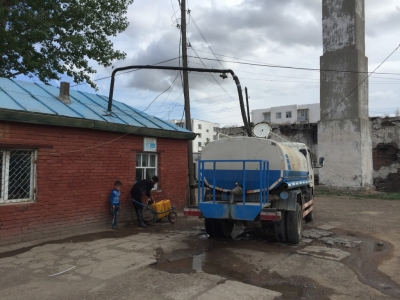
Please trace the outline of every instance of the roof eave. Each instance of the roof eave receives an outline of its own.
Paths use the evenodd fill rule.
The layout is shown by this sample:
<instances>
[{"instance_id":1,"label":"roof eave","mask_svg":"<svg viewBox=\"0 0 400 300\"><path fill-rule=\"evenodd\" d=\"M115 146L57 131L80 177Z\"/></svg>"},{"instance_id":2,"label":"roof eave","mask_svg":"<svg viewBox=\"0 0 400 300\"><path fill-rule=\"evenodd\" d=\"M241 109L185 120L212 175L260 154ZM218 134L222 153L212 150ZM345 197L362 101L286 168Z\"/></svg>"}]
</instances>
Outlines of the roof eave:
<instances>
[{"instance_id":1,"label":"roof eave","mask_svg":"<svg viewBox=\"0 0 400 300\"><path fill-rule=\"evenodd\" d=\"M68 117L44 114L39 113L18 111L12 110L0 109L0 120L18 122L37 124L59 126L64 126L71 127L92 129L124 133L128 133L153 137L168 138L189 140L193 140L196 138L196 134L192 132L184 132L176 131L133 126L86 119L72 118Z\"/></svg>"}]
</instances>

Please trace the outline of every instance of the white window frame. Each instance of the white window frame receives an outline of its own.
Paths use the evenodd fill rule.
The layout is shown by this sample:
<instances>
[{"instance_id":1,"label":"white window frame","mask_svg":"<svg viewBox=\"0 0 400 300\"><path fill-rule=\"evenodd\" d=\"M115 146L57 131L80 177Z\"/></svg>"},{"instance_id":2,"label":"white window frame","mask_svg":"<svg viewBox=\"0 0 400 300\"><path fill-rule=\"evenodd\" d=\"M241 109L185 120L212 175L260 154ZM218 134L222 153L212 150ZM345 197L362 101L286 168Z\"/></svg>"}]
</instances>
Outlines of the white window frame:
<instances>
[{"instance_id":1,"label":"white window frame","mask_svg":"<svg viewBox=\"0 0 400 300\"><path fill-rule=\"evenodd\" d=\"M287 111L286 114L286 118L292 118L292 111Z\"/></svg>"},{"instance_id":2,"label":"white window frame","mask_svg":"<svg viewBox=\"0 0 400 300\"><path fill-rule=\"evenodd\" d=\"M269 112L265 113L264 114L264 122L270 122L271 120L271 113Z\"/></svg>"},{"instance_id":3,"label":"white window frame","mask_svg":"<svg viewBox=\"0 0 400 300\"><path fill-rule=\"evenodd\" d=\"M202 124L198 124L198 129L202 129Z\"/></svg>"},{"instance_id":4,"label":"white window frame","mask_svg":"<svg viewBox=\"0 0 400 300\"><path fill-rule=\"evenodd\" d=\"M298 121L303 122L308 122L309 120L309 109L299 109L297 113L298 113ZM303 119L304 117L304 121Z\"/></svg>"},{"instance_id":5,"label":"white window frame","mask_svg":"<svg viewBox=\"0 0 400 300\"><path fill-rule=\"evenodd\" d=\"M281 119L282 117L282 113L281 112L277 112L276 115L276 119Z\"/></svg>"},{"instance_id":6,"label":"white window frame","mask_svg":"<svg viewBox=\"0 0 400 300\"><path fill-rule=\"evenodd\" d=\"M2 156L2 161L1 159L2 164L1 168L2 172L0 186L1 184L0 195L0 204L16 203L27 202L31 202L36 200L36 190L37 178L36 171L37 151L33 149L0 149L0 156ZM30 185L29 198L19 199L8 199L8 195L9 187L8 183L9 181L9 176L10 168L9 170L10 159L10 155L12 151L31 151L31 164L30 181Z\"/></svg>"},{"instance_id":7,"label":"white window frame","mask_svg":"<svg viewBox=\"0 0 400 300\"><path fill-rule=\"evenodd\" d=\"M144 170L144 174L148 173L145 171L148 169L153 169L155 170L154 175L157 175L158 173L158 154L156 153L140 152L142 153L136 153L136 159L135 176L136 176L135 180L138 180L137 175L136 177L138 169ZM147 166L143 166L143 155L148 155L148 164ZM155 166L150 166L150 157L153 156L155 157ZM153 190L157 190L158 186L158 184L155 184L153 188ZM141 166L138 166L139 160L138 161L138 156L140 156L141 157L140 162ZM139 178L142 179L150 179L151 181L151 177L149 178ZM143 171L142 170L142 175L143 173Z\"/></svg>"}]
</instances>

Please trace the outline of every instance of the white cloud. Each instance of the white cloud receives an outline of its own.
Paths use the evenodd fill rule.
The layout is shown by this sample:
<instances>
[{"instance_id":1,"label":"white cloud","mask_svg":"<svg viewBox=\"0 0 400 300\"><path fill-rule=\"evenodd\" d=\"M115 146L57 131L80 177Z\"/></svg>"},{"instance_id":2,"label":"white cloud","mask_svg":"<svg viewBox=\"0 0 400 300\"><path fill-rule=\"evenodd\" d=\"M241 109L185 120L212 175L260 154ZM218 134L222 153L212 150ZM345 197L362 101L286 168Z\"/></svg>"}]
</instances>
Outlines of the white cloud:
<instances>
[{"instance_id":1,"label":"white cloud","mask_svg":"<svg viewBox=\"0 0 400 300\"><path fill-rule=\"evenodd\" d=\"M322 5L320 0L284 0L278 1L268 0L219 0L191 0L188 7L195 22L201 32L198 31L193 21L188 19L188 35L192 48L188 48L189 66L193 67L230 68L238 75L243 87L249 88L251 109L281 105L314 103L319 102L319 72L288 69L271 68L233 63L246 60L259 63L311 68L319 68L319 61L322 54ZM130 25L126 32L113 39L116 48L127 52L126 61L115 62L117 67L135 64L153 64L179 56L179 46L180 32L175 26L180 17L179 10L175 15L172 5L178 10L178 1L136 0L129 9L128 14ZM192 117L224 124L242 124L235 84L231 78L223 80L217 74L214 79L208 74L191 74L190 75L190 90ZM400 13L398 0L365 0L366 12L366 54L368 58L370 71L377 67L399 44L400 28ZM173 71L140 70L132 73L117 76L115 87L114 98L144 110L153 99L170 85L177 73ZM370 113L390 114L399 102L400 88L398 75L375 75L370 78ZM178 77L172 89L159 97L146 112L162 118L182 118L183 98L180 78ZM376 72L399 73L400 67L400 50L397 50ZM108 95L109 79L99 82L100 93ZM95 77L100 78L110 75L112 69L99 69ZM208 44L222 62L195 58L191 56L215 59ZM163 65L177 65L177 60ZM225 95L225 91L230 93L230 97ZM203 39L202 35L206 38L208 46Z\"/></svg>"}]
</instances>

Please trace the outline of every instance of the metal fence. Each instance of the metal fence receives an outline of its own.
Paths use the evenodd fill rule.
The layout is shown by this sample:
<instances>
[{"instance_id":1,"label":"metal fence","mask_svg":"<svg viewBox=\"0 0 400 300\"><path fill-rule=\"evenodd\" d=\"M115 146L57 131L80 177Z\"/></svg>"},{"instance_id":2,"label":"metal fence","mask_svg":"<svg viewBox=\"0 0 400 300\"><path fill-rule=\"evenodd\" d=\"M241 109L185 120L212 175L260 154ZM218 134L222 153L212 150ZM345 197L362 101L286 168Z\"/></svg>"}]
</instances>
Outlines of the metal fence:
<instances>
[{"instance_id":1,"label":"metal fence","mask_svg":"<svg viewBox=\"0 0 400 300\"><path fill-rule=\"evenodd\" d=\"M36 154L34 150L0 150L0 179L1 183L0 202L6 203L7 202L15 202L33 200L35 172L34 163Z\"/></svg>"}]
</instances>

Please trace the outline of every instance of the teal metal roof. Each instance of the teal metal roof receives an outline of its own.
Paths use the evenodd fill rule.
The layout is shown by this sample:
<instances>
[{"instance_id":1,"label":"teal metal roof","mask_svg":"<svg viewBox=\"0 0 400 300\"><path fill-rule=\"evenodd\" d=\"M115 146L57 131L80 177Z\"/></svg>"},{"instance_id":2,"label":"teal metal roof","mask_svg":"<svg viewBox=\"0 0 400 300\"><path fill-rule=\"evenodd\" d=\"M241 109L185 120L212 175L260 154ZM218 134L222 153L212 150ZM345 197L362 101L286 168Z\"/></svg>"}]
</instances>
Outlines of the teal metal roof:
<instances>
[{"instance_id":1,"label":"teal metal roof","mask_svg":"<svg viewBox=\"0 0 400 300\"><path fill-rule=\"evenodd\" d=\"M70 118L94 121L99 125L91 127L114 128L133 127L141 129L139 133L146 134L146 129L154 135L160 130L169 132L168 136L173 137L173 133L177 134L177 138L185 136L189 139L195 139L195 134L185 129L168 122L142 112L132 107L120 102L113 100L111 117L107 113L108 97L74 90L70 90L70 96L71 104L66 104L56 98L59 96L59 88L53 86L22 81L4 78L0 78L0 110L9 110L17 112L30 113L63 118L64 120L61 125L65 125L65 118ZM113 126L104 126L105 124L98 124L98 122L103 122ZM53 118L52 124L57 123ZM89 127L87 126L77 126L80 127ZM115 131L121 131L116 128ZM7 115L11 115L9 111Z\"/></svg>"}]
</instances>

